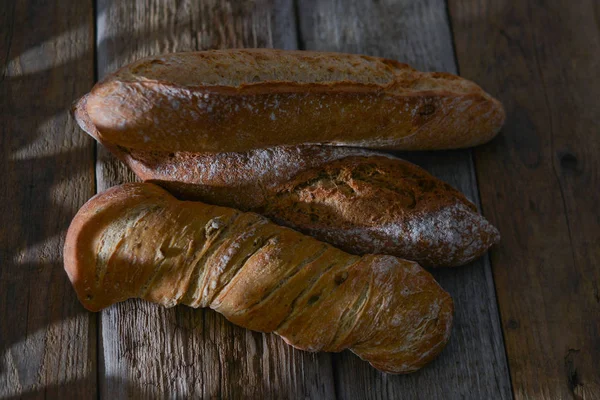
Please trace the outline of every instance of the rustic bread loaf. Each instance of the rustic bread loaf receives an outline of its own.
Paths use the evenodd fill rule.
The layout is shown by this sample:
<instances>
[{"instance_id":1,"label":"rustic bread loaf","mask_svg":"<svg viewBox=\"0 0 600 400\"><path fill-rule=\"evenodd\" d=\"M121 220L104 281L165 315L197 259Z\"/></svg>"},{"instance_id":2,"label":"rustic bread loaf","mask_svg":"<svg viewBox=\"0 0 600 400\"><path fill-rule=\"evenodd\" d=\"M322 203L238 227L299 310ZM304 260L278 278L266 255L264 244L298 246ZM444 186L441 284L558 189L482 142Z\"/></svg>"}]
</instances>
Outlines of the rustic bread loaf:
<instances>
[{"instance_id":1,"label":"rustic bread loaf","mask_svg":"<svg viewBox=\"0 0 600 400\"><path fill-rule=\"evenodd\" d=\"M449 295L441 289L432 277L415 263L389 256L369 255L361 257L351 255L290 229L277 226L259 215L196 202L180 202L156 185L139 183L114 187L90 200L77 214L68 231L64 252L65 268L83 305L90 310L96 311L129 298L142 298L168 307L181 304L197 307L209 307L221 313L231 322L253 330L276 333L292 346L309 351L341 351L348 348L380 370L392 373L406 373L418 369L436 357L448 341L452 320L453 304Z\"/></svg>"},{"instance_id":2,"label":"rustic bread loaf","mask_svg":"<svg viewBox=\"0 0 600 400\"><path fill-rule=\"evenodd\" d=\"M401 160L378 156L364 157L346 157L300 173L292 180L271 190L262 206L252 209L280 223L299 230L354 254L389 254L415 261L425 266L446 267L463 265L479 257L491 246L499 241L499 233L460 192L411 163Z\"/></svg>"},{"instance_id":3,"label":"rustic bread loaf","mask_svg":"<svg viewBox=\"0 0 600 400\"><path fill-rule=\"evenodd\" d=\"M264 49L246 49L179 53L150 57L126 66L99 83L77 105L87 114L103 142L140 150L203 152L240 152L279 145L328 144L384 149L417 150L459 148L477 145L489 140L497 134L505 118L501 104L472 82L450 74L419 72L404 64L388 59L348 54Z\"/></svg>"}]
</instances>

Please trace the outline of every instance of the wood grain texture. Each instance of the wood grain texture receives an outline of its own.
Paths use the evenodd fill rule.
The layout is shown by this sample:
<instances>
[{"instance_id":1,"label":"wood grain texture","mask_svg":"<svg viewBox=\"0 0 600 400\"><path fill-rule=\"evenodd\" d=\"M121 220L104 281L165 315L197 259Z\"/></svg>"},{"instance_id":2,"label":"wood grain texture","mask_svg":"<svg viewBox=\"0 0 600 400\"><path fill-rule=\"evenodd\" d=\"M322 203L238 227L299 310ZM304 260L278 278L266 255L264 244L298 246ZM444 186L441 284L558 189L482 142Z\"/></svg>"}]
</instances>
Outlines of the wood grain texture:
<instances>
[{"instance_id":1,"label":"wood grain texture","mask_svg":"<svg viewBox=\"0 0 600 400\"><path fill-rule=\"evenodd\" d=\"M75 123L68 114L71 103L88 89L93 81L93 14L91 1L55 1L25 1L0 3L0 183L0 398L63 398L67 397L90 398L96 395L96 317L86 312L78 302L62 265L62 248L66 229L77 209L94 193L93 141L81 135Z\"/></svg>"},{"instance_id":2,"label":"wood grain texture","mask_svg":"<svg viewBox=\"0 0 600 400\"><path fill-rule=\"evenodd\" d=\"M101 398L240 398L332 398L334 394L330 355L324 354L315 355L295 350L273 335L266 335L248 331L232 325L219 315L209 310L195 310L184 307L166 309L140 301L128 301L104 311L101 320ZM274 47L292 49L296 47L295 28L291 1L222 1L216 0L167 2L156 0L142 0L127 2L112 0L101 0L98 4L98 69L101 78L118 67L141 57L159 53L233 47ZM101 149L97 169L99 191L134 178L131 172Z\"/></svg>"},{"instance_id":3,"label":"wood grain texture","mask_svg":"<svg viewBox=\"0 0 600 400\"><path fill-rule=\"evenodd\" d=\"M503 234L503 244L491 255L515 397L543 399L599 399L600 395L600 221L598 204L600 200L600 138L598 134L600 82L600 9L596 0L585 0L575 3L563 0L549 2L505 0L450 0L450 6L460 70L465 77L477 80L504 102L508 117L504 132L497 140L476 150L476 163L484 211Z\"/></svg>"},{"instance_id":4,"label":"wood grain texture","mask_svg":"<svg viewBox=\"0 0 600 400\"><path fill-rule=\"evenodd\" d=\"M499 324L493 283L488 258L483 258L465 267L434 273L440 283L454 298L456 307L455 324L450 342L440 358L421 371L407 376L387 376L378 372L348 353L334 356L334 371L336 378L336 392L339 398L461 398L487 399L511 397L509 375L506 365L501 328ZM416 68L456 73L450 32L444 2L436 0L421 1L393 0L368 2L331 0L323 1L299 1L301 43L309 50L338 51L359 53L396 59L410 64ZM404 154L405 158L423 167L460 190L471 200L478 204L477 186L470 151Z\"/></svg>"}]
</instances>

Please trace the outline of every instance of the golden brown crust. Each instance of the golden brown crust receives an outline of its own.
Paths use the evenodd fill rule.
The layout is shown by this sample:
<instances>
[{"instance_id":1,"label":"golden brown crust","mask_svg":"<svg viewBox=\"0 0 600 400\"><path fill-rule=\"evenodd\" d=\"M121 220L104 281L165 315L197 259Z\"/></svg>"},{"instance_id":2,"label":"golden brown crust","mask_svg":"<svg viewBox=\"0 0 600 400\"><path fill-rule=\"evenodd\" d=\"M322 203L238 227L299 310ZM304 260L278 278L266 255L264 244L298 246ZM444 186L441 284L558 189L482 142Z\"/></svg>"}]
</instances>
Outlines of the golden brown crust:
<instances>
[{"instance_id":1,"label":"golden brown crust","mask_svg":"<svg viewBox=\"0 0 600 400\"><path fill-rule=\"evenodd\" d=\"M459 148L484 143L497 134L505 118L501 104L472 82L446 73L423 73L392 60L348 54L289 51L260 49L256 50L230 50L172 54L144 59L123 68L95 86L82 105L103 142L140 150L204 152L240 152L279 145L330 144L384 149L421 150Z\"/></svg>"},{"instance_id":2,"label":"golden brown crust","mask_svg":"<svg viewBox=\"0 0 600 400\"><path fill-rule=\"evenodd\" d=\"M127 287L112 288L107 286L103 288L95 288L97 262L99 255L95 253L99 239L98 235L127 210L140 204L145 200L151 198L155 201L162 197L166 198L170 197L164 190L152 185L145 187L132 184L113 187L91 198L78 212L71 223L66 237L64 249L64 263L65 269L75 289L79 299L89 311L98 311L115 302L127 300ZM92 290L96 290L95 295L93 299L88 296ZM96 291L102 290L101 294Z\"/></svg>"},{"instance_id":3,"label":"golden brown crust","mask_svg":"<svg viewBox=\"0 0 600 400\"><path fill-rule=\"evenodd\" d=\"M381 370L392 373L406 373L418 369L437 356L448 340L452 319L452 301L427 272L414 263L388 256L371 255L360 257L351 255L295 231L275 225L259 215L200 203L178 201L156 185L139 183L116 187L94 197L80 210L69 229L65 246L65 266L79 298L86 308L95 311L128 298L139 297L168 307L180 303L196 307L211 307L233 322L250 329L276 333L292 346L309 351L339 351L348 348Z\"/></svg>"}]
</instances>

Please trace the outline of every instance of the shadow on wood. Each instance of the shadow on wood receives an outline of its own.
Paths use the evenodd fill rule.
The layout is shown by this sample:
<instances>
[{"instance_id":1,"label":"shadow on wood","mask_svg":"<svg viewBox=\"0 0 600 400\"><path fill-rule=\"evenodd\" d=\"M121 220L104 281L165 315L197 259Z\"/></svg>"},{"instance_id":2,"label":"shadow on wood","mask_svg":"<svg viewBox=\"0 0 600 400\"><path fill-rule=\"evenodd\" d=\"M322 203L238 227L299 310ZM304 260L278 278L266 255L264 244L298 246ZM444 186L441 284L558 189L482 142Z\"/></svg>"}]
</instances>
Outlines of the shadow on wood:
<instances>
[{"instance_id":1,"label":"shadow on wood","mask_svg":"<svg viewBox=\"0 0 600 400\"><path fill-rule=\"evenodd\" d=\"M93 194L93 143L77 131L74 123L68 114L71 102L87 90L93 81L93 24L91 2L72 1L40 1L2 2L0 16L0 59L2 66L0 89L0 237L0 371L0 397L17 392L33 392L52 385L58 385L87 376L94 377L73 386L72 396L85 397L95 394L96 358L95 317L85 313L76 300L62 266L62 247L65 230L79 206Z\"/></svg>"},{"instance_id":2,"label":"shadow on wood","mask_svg":"<svg viewBox=\"0 0 600 400\"><path fill-rule=\"evenodd\" d=\"M72 393L80 393L82 388L94 384L96 377L89 377L84 379L76 380L57 385L55 384L36 389L28 389L16 394L11 394L2 398L6 400L29 399L37 398L58 399L66 399L79 398ZM129 395L123 398L155 400L163 399L168 397L168 392L162 395L154 394L148 391L146 387L129 383L123 383L124 387L124 392ZM109 382L115 378L108 377Z\"/></svg>"}]
</instances>

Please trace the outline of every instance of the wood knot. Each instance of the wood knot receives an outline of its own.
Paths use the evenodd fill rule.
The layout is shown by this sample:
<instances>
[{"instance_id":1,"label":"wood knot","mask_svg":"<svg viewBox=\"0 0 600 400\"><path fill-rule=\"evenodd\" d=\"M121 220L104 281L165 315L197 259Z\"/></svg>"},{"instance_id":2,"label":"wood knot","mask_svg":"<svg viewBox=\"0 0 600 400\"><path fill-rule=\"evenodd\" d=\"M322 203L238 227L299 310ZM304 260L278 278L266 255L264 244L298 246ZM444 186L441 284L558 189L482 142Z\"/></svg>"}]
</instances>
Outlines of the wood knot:
<instances>
[{"instance_id":1,"label":"wood knot","mask_svg":"<svg viewBox=\"0 0 600 400\"><path fill-rule=\"evenodd\" d=\"M580 389L579 388L584 386L580 379L577 369L576 360L581 349L568 349L567 353L564 358L564 362L566 375L568 386L571 392L578 398L577 393Z\"/></svg>"},{"instance_id":2,"label":"wood knot","mask_svg":"<svg viewBox=\"0 0 600 400\"><path fill-rule=\"evenodd\" d=\"M569 152L564 152L559 154L560 165L563 170L570 171L577 171L578 167L578 160L576 156Z\"/></svg>"},{"instance_id":3,"label":"wood knot","mask_svg":"<svg viewBox=\"0 0 600 400\"><path fill-rule=\"evenodd\" d=\"M508 320L506 325L507 329L514 330L518 329L520 327L520 323L514 319L513 320L512 318Z\"/></svg>"}]
</instances>

